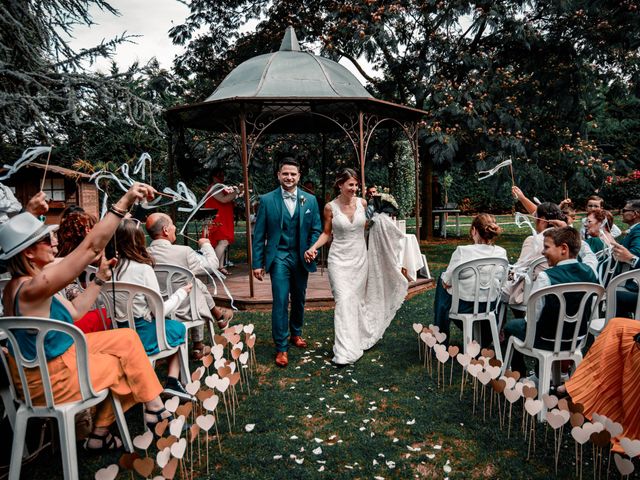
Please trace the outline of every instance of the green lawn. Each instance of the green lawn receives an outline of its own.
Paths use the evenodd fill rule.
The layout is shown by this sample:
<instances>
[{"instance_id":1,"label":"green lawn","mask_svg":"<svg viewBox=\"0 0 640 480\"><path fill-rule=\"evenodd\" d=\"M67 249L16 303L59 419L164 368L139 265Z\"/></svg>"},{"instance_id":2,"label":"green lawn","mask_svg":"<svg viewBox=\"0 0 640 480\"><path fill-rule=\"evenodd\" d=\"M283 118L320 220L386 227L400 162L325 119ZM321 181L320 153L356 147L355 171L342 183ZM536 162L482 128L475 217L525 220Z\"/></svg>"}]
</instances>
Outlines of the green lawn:
<instances>
[{"instance_id":1,"label":"green lawn","mask_svg":"<svg viewBox=\"0 0 640 480\"><path fill-rule=\"evenodd\" d=\"M279 369L274 366L269 314L240 312L235 318L238 322L255 324L258 337L256 352L260 366L251 386L252 395L241 394L234 434L228 433L221 416L222 455L212 439L210 453L215 478L230 479L269 478L444 478L446 463L452 468L448 478L521 478L544 479L554 477L553 458L553 435L539 427L535 451L527 462L527 444L518 430L521 407L515 408L511 438L499 426L497 417L483 419L481 409L472 415L471 389L466 387L463 399L459 400L460 367L456 364L453 387L439 388L418 360L416 335L412 329L413 322L429 323L432 319L433 290L406 301L380 343L366 354L355 366L339 369L330 364L333 336L332 311L309 311L306 317L305 335L310 341L309 351L291 350L289 368ZM444 268L454 247L467 239L448 239L423 244L434 277ZM24 478L51 478L60 472L58 456L44 458L25 471ZM568 434L564 436L558 478L570 478L573 474L574 443ZM96 470L116 460L117 456L90 457L80 452L81 477L92 478ZM510 259L515 259L526 232L509 226L498 243L508 249ZM140 409L129 412L130 425L135 432L141 432ZM249 433L244 430L245 424L255 424L255 429ZM585 448L585 457L590 464L591 448ZM593 474L589 466L585 466L585 479ZM453 328L454 344L460 332ZM207 478L201 470L194 478ZM234 259L239 259L238 249L234 246ZM120 473L119 479L129 478L129 474Z\"/></svg>"}]
</instances>

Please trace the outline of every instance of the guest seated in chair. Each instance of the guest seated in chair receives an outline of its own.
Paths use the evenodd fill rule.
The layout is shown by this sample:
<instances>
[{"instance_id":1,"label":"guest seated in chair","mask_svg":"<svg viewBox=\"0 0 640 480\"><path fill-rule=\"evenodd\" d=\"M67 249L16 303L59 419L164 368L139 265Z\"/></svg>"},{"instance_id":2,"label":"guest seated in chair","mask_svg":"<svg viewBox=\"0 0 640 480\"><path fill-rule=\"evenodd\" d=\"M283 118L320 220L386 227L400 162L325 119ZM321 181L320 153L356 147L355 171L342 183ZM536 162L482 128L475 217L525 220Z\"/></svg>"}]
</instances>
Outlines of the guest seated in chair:
<instances>
[{"instance_id":1,"label":"guest seated in chair","mask_svg":"<svg viewBox=\"0 0 640 480\"><path fill-rule=\"evenodd\" d=\"M80 209L61 216L61 222L57 233L58 239L58 252L56 256L60 259L65 257L78 247L91 230L96 225L96 220L94 216L87 213ZM76 321L74 321L74 325L81 329L85 333L107 330L111 328L111 319L107 318L107 311L103 308L89 310L83 317ZM73 301L81 292L80 286L74 281L64 289L65 296L69 301ZM85 272L82 272L79 278L83 284L82 288L86 288ZM96 258L92 265L97 267L103 254L102 251Z\"/></svg>"},{"instance_id":2,"label":"guest seated in chair","mask_svg":"<svg viewBox=\"0 0 640 480\"><path fill-rule=\"evenodd\" d=\"M219 260L208 238L201 238L198 242L201 254L199 254L189 246L175 244L176 238L176 227L170 217L163 213L153 213L147 218L146 228L152 240L148 248L150 254L156 263L176 265L191 271L195 275L205 275L219 268ZM226 328L233 317L233 312L216 306L214 301L206 286L196 278L195 287L199 289L202 294L197 296L198 303L197 305L200 318L216 320L218 327L222 329ZM204 347L203 341L203 327L192 329L193 354L197 358L201 358ZM174 313L175 318L182 320L193 320L189 300L185 299L177 308Z\"/></svg>"},{"instance_id":3,"label":"guest seated in chair","mask_svg":"<svg viewBox=\"0 0 640 480\"><path fill-rule=\"evenodd\" d=\"M627 202L625 206L622 210L622 218L624 223L630 226L626 235L621 242L613 245L613 250L615 257L618 261L617 275L630 269L635 269L640 268L640 199L635 199ZM617 290L617 309L616 316L629 318L631 313L634 312L638 294L638 286L635 282L629 281Z\"/></svg>"},{"instance_id":4,"label":"guest seated in chair","mask_svg":"<svg viewBox=\"0 0 640 480\"><path fill-rule=\"evenodd\" d=\"M616 438L628 438L632 440L640 440L640 366L640 321L613 317L599 335L574 373L564 386L558 388L559 393L567 392L574 403L583 404L585 417L590 420L595 412L623 425L623 433ZM622 453L623 449L615 438L613 451Z\"/></svg>"},{"instance_id":5,"label":"guest seated in chair","mask_svg":"<svg viewBox=\"0 0 640 480\"><path fill-rule=\"evenodd\" d=\"M613 220L613 215L608 211L600 209L592 209L588 214L584 225L586 229L586 237L585 241L596 255L605 250L606 245L610 243L613 237L611 235L611 225L614 225Z\"/></svg>"},{"instance_id":6,"label":"guest seated in chair","mask_svg":"<svg viewBox=\"0 0 640 480\"><path fill-rule=\"evenodd\" d=\"M452 304L451 285L451 276L456 267L468 261L484 258L497 257L507 259L507 254L504 248L493 244L502 230L492 215L486 214L478 214L471 223L470 235L475 244L471 245L458 246L451 257L448 267L438 280L436 288L434 304L434 325L438 326L441 332L447 334L447 343L449 339L450 323L449 312ZM473 313L475 278L460 278L460 313ZM482 338L492 338L484 330L486 322L483 322ZM487 279L481 279L485 284Z\"/></svg>"},{"instance_id":7,"label":"guest seated in chair","mask_svg":"<svg viewBox=\"0 0 640 480\"><path fill-rule=\"evenodd\" d=\"M132 219L124 219L117 228L115 238L116 251L118 256L118 263L114 272L115 280L141 285L150 288L160 294L160 289L157 278L153 269L154 262L146 247L145 235L138 220ZM158 342L156 334L156 319L152 317L151 311L144 295L137 295L132 304L136 330L149 356L159 352ZM165 386L165 393L177 396L185 400L194 399L185 389L178 379L180 367L179 353L177 352L168 358L168 376ZM169 346L175 347L185 342L186 329L183 323L177 320L165 319L165 326L166 338ZM174 311L187 297L192 287L191 282L178 290L164 302L164 310L166 316L171 315ZM123 315L118 309L118 302L122 301L116 293L116 309L119 313L118 317Z\"/></svg>"},{"instance_id":8,"label":"guest seated in chair","mask_svg":"<svg viewBox=\"0 0 640 480\"><path fill-rule=\"evenodd\" d=\"M58 292L76 279L86 266L95 261L97 252L102 251L121 220L136 200L153 199L154 189L147 185L135 183L91 231L80 245L59 262L54 263L57 242L54 233L58 226L46 226L29 213L19 214L0 227L0 260L6 260L12 278L4 289L3 302L6 315L49 318L68 323L80 318L91 308L103 284L110 279L110 268L114 262L101 258L97 277L74 301L70 302ZM146 407L145 419L151 429L160 420L171 417L159 396L162 389L138 336L130 329L90 333L86 335L91 383L96 390L110 388L119 398L125 411L138 402L144 402ZM55 400L61 402L80 399L80 390L75 372L75 348L71 348L72 340L66 335L52 332L47 335L45 350ZM85 443L85 448L93 452L121 448L122 441L108 432L115 418L111 402L107 401L99 405L95 420L95 428ZM43 405L45 400L38 369L27 372L32 401L36 405ZM22 331L18 340L23 352L35 352L35 336L28 331ZM17 379L16 367L9 356L13 376Z\"/></svg>"},{"instance_id":9,"label":"guest seated in chair","mask_svg":"<svg viewBox=\"0 0 640 480\"><path fill-rule=\"evenodd\" d=\"M550 268L539 273L532 289L532 293L542 288L555 285L578 282L586 282L598 284L598 277L590 267L578 261L577 257L581 247L580 233L572 227L546 229L543 234L544 238L543 254L547 260ZM556 333L559 303L554 296L539 300L545 303L536 310L540 312L536 332L536 348L549 349L553 350L553 341ZM517 318L508 322L505 328L505 332L508 336L514 335L521 340L525 340L527 320L523 318ZM567 312L574 315L582 298L581 294L567 294ZM515 351L512 360L512 369L520 371L522 375L526 374L523 357L519 352ZM581 335L586 333L588 326L588 322L583 322Z\"/></svg>"}]
</instances>

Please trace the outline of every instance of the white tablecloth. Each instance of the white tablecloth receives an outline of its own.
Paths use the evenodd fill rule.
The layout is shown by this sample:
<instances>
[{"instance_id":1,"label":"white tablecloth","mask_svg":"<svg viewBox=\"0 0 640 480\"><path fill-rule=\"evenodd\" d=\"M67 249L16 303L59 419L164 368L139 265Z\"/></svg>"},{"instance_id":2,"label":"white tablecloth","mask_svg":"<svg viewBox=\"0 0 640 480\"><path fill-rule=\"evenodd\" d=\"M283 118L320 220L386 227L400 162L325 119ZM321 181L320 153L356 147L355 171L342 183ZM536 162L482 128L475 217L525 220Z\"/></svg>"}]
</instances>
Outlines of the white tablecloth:
<instances>
[{"instance_id":1,"label":"white tablecloth","mask_svg":"<svg viewBox=\"0 0 640 480\"><path fill-rule=\"evenodd\" d=\"M412 234L406 234L400 250L399 259L402 267L406 269L409 280L413 282L417 280L417 272L425 266L418 242L416 236Z\"/></svg>"}]
</instances>

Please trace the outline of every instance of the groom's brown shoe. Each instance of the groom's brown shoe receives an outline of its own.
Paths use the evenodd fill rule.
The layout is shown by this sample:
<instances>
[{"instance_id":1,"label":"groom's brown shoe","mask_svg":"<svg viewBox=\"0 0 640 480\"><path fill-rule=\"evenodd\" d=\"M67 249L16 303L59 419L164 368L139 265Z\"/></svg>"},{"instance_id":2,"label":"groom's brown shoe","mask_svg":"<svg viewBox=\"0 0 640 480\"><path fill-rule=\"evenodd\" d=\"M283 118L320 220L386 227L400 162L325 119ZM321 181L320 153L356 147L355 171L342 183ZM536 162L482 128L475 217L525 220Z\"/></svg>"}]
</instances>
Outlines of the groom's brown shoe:
<instances>
[{"instance_id":1,"label":"groom's brown shoe","mask_svg":"<svg viewBox=\"0 0 640 480\"><path fill-rule=\"evenodd\" d=\"M288 364L288 352L277 352L276 355L275 362L277 366L282 367L286 367Z\"/></svg>"},{"instance_id":2,"label":"groom's brown shoe","mask_svg":"<svg viewBox=\"0 0 640 480\"><path fill-rule=\"evenodd\" d=\"M300 336L291 336L290 341L290 343L299 348L307 348L308 345L306 341Z\"/></svg>"}]
</instances>

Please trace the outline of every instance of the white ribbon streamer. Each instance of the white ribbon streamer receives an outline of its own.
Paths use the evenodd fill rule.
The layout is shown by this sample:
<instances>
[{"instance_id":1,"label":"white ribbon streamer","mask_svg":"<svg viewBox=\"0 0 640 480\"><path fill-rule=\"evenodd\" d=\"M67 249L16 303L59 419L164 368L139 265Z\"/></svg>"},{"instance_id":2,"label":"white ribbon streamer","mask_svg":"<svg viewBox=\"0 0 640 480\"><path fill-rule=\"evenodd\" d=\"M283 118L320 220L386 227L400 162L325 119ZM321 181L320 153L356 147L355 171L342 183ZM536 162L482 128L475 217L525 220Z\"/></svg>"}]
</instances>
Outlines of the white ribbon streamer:
<instances>
[{"instance_id":1,"label":"white ribbon streamer","mask_svg":"<svg viewBox=\"0 0 640 480\"><path fill-rule=\"evenodd\" d=\"M524 214L520 212L516 212L515 215L515 224L516 224L518 228L523 228L521 227L528 226L531 230L533 236L537 233L535 228L532 223L528 215Z\"/></svg>"},{"instance_id":2,"label":"white ribbon streamer","mask_svg":"<svg viewBox=\"0 0 640 480\"><path fill-rule=\"evenodd\" d=\"M478 178L479 181L490 177L494 175L497 171L506 166L512 165L512 160L508 159L495 166L495 167L489 170L481 171L478 172L478 175L485 175Z\"/></svg>"},{"instance_id":3,"label":"white ribbon streamer","mask_svg":"<svg viewBox=\"0 0 640 480\"><path fill-rule=\"evenodd\" d=\"M7 179L22 167L32 162L39 156L46 153L50 153L52 148L51 146L39 146L27 148L23 153L21 157L12 165L3 164L3 168L7 169L9 170L0 176L0 181Z\"/></svg>"}]
</instances>

